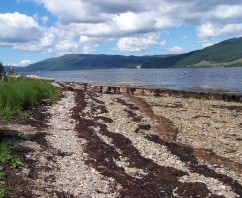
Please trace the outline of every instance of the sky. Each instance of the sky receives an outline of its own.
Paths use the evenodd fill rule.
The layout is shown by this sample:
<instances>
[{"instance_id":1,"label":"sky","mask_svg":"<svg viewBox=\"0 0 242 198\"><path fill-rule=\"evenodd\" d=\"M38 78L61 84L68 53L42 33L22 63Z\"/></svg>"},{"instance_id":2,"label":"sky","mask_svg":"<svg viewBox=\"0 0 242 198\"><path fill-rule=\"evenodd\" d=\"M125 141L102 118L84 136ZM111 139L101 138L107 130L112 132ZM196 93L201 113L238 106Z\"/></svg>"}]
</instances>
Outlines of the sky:
<instances>
[{"instance_id":1,"label":"sky","mask_svg":"<svg viewBox=\"0 0 242 198\"><path fill-rule=\"evenodd\" d=\"M5 65L25 66L47 58L59 56L72 53L83 54L98 54L143 55L153 55L176 54L188 52L209 46L230 38L242 36L242 0L131 0L0 0L0 61Z\"/></svg>"}]
</instances>

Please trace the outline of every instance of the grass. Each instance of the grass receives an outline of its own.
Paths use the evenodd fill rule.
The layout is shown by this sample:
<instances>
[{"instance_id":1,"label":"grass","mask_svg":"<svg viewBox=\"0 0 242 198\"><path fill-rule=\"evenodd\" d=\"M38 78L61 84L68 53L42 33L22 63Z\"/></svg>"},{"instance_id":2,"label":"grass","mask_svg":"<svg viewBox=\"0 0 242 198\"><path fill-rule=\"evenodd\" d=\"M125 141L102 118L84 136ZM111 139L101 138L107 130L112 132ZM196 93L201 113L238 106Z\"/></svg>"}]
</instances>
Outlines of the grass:
<instances>
[{"instance_id":1,"label":"grass","mask_svg":"<svg viewBox=\"0 0 242 198\"><path fill-rule=\"evenodd\" d=\"M5 174L3 169L5 168L2 166L0 166L0 198L3 198L5 195L5 189L3 185L2 186L2 182L3 182L5 178Z\"/></svg>"},{"instance_id":2,"label":"grass","mask_svg":"<svg viewBox=\"0 0 242 198\"><path fill-rule=\"evenodd\" d=\"M25 110L29 109L33 106L38 104L44 100L55 101L60 97L58 88L54 87L49 83L45 81L36 80L28 79L24 79L16 81L0 81L0 116L6 119L17 119L22 118L26 116ZM3 198L7 196L8 191L4 185L4 181L6 181L7 177L5 170L10 167L16 168L22 165L23 163L20 158L12 154L12 149L15 144L11 144L6 140L0 140L0 198Z\"/></svg>"},{"instance_id":3,"label":"grass","mask_svg":"<svg viewBox=\"0 0 242 198\"><path fill-rule=\"evenodd\" d=\"M195 64L189 66L192 67L232 67L241 66L242 64L242 58L240 59L238 59L233 61L220 63L221 62L212 62L203 60Z\"/></svg>"},{"instance_id":4,"label":"grass","mask_svg":"<svg viewBox=\"0 0 242 198\"><path fill-rule=\"evenodd\" d=\"M3 181L4 183L4 181L6 177L4 172L4 168L9 165L14 167L15 168L19 167L19 166L23 165L22 161L16 156L12 155L11 148L11 144L5 140L1 141L0 142L0 198L2 198L6 196L6 191Z\"/></svg>"},{"instance_id":5,"label":"grass","mask_svg":"<svg viewBox=\"0 0 242 198\"><path fill-rule=\"evenodd\" d=\"M9 143L6 141L1 141L0 144L0 162L1 164L5 164L9 163L15 168L19 167L18 166L22 165L22 161L17 157L13 155L12 155L11 151L11 147L10 143ZM4 169L0 166L0 170L1 171ZM3 176L0 172L0 180L1 178L1 174L3 178Z\"/></svg>"},{"instance_id":6,"label":"grass","mask_svg":"<svg viewBox=\"0 0 242 198\"><path fill-rule=\"evenodd\" d=\"M6 82L1 82L0 85L0 115L7 119L12 119L18 117L18 118L25 115L23 111L24 110L28 109L30 107L39 103L44 99L48 99L51 101L57 100L59 98L58 89L47 82L38 80L23 79L23 80L14 81Z\"/></svg>"}]
</instances>

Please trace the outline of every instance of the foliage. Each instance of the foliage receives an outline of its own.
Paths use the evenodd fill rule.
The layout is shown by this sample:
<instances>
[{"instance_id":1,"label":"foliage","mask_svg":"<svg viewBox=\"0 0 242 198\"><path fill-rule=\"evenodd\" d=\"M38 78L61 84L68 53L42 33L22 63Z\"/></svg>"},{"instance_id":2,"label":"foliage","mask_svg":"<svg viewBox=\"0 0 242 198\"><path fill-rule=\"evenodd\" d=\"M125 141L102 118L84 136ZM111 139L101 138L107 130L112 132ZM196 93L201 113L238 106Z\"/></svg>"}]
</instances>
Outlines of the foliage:
<instances>
[{"instance_id":1,"label":"foliage","mask_svg":"<svg viewBox=\"0 0 242 198\"><path fill-rule=\"evenodd\" d=\"M125 68L128 66L133 65L133 68L134 67L148 61L148 60L152 58L152 56L132 56L110 55L101 55L79 54L68 54L59 57L47 59L28 66L25 70L28 71L39 71L68 70L89 69L100 69L121 68ZM20 69L24 69L22 68L17 68Z\"/></svg>"},{"instance_id":2,"label":"foliage","mask_svg":"<svg viewBox=\"0 0 242 198\"><path fill-rule=\"evenodd\" d=\"M3 198L5 195L5 189L3 185L1 183L5 178L4 167L2 166L0 166L0 198Z\"/></svg>"},{"instance_id":3,"label":"foliage","mask_svg":"<svg viewBox=\"0 0 242 198\"><path fill-rule=\"evenodd\" d=\"M9 143L6 141L1 141L0 144L0 163L3 164L9 163L15 168L20 167L18 166L23 165L22 161L17 157L12 155L11 152L11 150L10 143ZM3 175L2 174L4 180L4 173ZM1 172L1 168L0 170ZM2 169L3 171L3 168Z\"/></svg>"},{"instance_id":4,"label":"foliage","mask_svg":"<svg viewBox=\"0 0 242 198\"><path fill-rule=\"evenodd\" d=\"M15 168L19 167L19 166L23 165L23 162L16 156L12 155L11 151L11 147L10 143L4 140L2 141L0 141L0 176L0 198L1 198L5 197L6 193L6 190L2 182L4 182L4 181L6 177L4 171L4 167L8 166L9 165L14 167Z\"/></svg>"},{"instance_id":5,"label":"foliage","mask_svg":"<svg viewBox=\"0 0 242 198\"><path fill-rule=\"evenodd\" d=\"M178 62L175 66L179 67L190 66L198 66L196 65L203 66L211 66L209 67L216 65L216 64L222 66L223 64L229 66L242 66L240 61L236 61L242 58L242 37L238 38L235 38L224 41L209 47L205 48L202 50L198 51L190 56ZM205 65L201 64L205 62Z\"/></svg>"},{"instance_id":6,"label":"foliage","mask_svg":"<svg viewBox=\"0 0 242 198\"><path fill-rule=\"evenodd\" d=\"M0 198L4 198L5 196L5 190L0 184Z\"/></svg>"},{"instance_id":7,"label":"foliage","mask_svg":"<svg viewBox=\"0 0 242 198\"><path fill-rule=\"evenodd\" d=\"M0 168L0 180L1 182L4 178L5 180L5 175L3 171L3 167L1 165Z\"/></svg>"},{"instance_id":8,"label":"foliage","mask_svg":"<svg viewBox=\"0 0 242 198\"><path fill-rule=\"evenodd\" d=\"M59 97L58 89L54 87L47 82L36 80L23 79L16 81L5 81L0 84L0 114L6 118L12 118L16 116L20 116L23 115L23 110L28 108L33 105L40 103L44 99L48 99L51 101L57 100ZM23 163L22 160L18 157L12 154L12 149L15 145L10 143L9 141L3 140L0 139L0 198L6 197L8 192L7 188L4 183L7 176L4 170L10 166L16 168L24 164ZM26 136L20 134L19 139L26 139Z\"/></svg>"},{"instance_id":9,"label":"foliage","mask_svg":"<svg viewBox=\"0 0 242 198\"><path fill-rule=\"evenodd\" d=\"M184 53L186 54L175 55L164 57L163 58L159 57L154 57L141 65L143 65L143 68L169 68L174 66L178 61L182 60L187 57L188 57L192 54L196 52L197 51L192 51L194 52Z\"/></svg>"},{"instance_id":10,"label":"foliage","mask_svg":"<svg viewBox=\"0 0 242 198\"><path fill-rule=\"evenodd\" d=\"M0 74L3 73L4 70L3 65L0 61Z\"/></svg>"},{"instance_id":11,"label":"foliage","mask_svg":"<svg viewBox=\"0 0 242 198\"><path fill-rule=\"evenodd\" d=\"M25 110L36 104L40 103L43 99L48 99L51 101L57 100L59 98L58 89L54 87L50 84L48 82L37 80L36 80L25 79L16 81L8 82L3 82L0 86L0 115L8 119L17 118L15 117L19 118L25 115L22 110Z\"/></svg>"}]
</instances>

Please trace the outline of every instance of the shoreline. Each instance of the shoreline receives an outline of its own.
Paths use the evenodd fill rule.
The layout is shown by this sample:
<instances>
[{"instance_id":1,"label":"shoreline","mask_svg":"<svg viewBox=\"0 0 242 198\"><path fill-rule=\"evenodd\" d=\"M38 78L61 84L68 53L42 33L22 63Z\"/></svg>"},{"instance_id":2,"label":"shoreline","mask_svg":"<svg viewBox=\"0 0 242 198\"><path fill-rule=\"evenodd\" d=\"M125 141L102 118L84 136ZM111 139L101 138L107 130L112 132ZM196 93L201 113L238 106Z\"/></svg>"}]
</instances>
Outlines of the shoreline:
<instances>
[{"instance_id":1,"label":"shoreline","mask_svg":"<svg viewBox=\"0 0 242 198\"><path fill-rule=\"evenodd\" d=\"M85 91L89 87L98 93L102 93L100 92L102 86L102 91L104 94L108 87L112 88L110 93L114 93L116 92L112 89L115 88L120 88L120 92L118 92L124 94L122 93L137 95L145 95L162 96L163 94L167 94L170 96L174 96L186 98L206 99L211 100L221 100L231 102L242 102L242 93L229 93L224 91L218 90L189 90L191 91L181 90L168 89L160 88L149 88L144 86L140 86L127 84L104 84L94 83L74 82L55 82L61 84L69 85L73 87L79 87L77 88L83 87ZM130 89L135 89L135 91L131 92L133 91Z\"/></svg>"}]
</instances>

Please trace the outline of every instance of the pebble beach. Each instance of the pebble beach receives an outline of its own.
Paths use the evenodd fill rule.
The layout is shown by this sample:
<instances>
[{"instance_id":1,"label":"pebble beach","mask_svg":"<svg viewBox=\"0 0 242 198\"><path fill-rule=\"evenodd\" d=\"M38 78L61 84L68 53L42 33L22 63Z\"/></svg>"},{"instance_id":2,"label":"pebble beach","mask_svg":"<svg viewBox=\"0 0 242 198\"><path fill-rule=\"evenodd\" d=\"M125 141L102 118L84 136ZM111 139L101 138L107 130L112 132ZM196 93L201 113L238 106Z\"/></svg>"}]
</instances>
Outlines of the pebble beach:
<instances>
[{"instance_id":1,"label":"pebble beach","mask_svg":"<svg viewBox=\"0 0 242 198\"><path fill-rule=\"evenodd\" d=\"M62 87L62 98L57 102L51 105L43 106L41 112L44 116L41 125L20 125L16 126L27 134L38 137L30 141L27 140L21 143L21 147L28 148L24 157L27 165L21 169L20 174L31 175L28 181L34 197L98 197L196 197L242 197L242 107L241 102L231 102L213 99L199 99L191 97L185 98L175 94L160 94L156 96L151 94L109 93L97 91L94 85L84 88L82 84L74 83L55 83Z\"/></svg>"}]
</instances>

